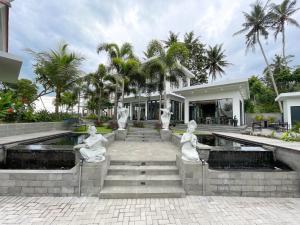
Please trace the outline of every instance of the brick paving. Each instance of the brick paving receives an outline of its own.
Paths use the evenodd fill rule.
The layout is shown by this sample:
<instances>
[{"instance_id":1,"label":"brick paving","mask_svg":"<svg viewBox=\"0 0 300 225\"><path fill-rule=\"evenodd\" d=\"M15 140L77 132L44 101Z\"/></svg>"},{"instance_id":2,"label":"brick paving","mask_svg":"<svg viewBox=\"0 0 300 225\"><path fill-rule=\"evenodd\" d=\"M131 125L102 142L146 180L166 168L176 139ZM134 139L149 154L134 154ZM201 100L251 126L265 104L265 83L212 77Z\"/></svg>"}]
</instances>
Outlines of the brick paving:
<instances>
[{"instance_id":1,"label":"brick paving","mask_svg":"<svg viewBox=\"0 0 300 225\"><path fill-rule=\"evenodd\" d=\"M227 197L187 196L186 198L164 199L119 199L99 200L98 198L54 197L16 197L0 196L0 224L97 224L117 225L174 224L185 224L189 225L204 224L232 225L237 224L262 224L267 225L282 224L293 225L300 224L300 199L294 198L255 198Z\"/></svg>"}]
</instances>

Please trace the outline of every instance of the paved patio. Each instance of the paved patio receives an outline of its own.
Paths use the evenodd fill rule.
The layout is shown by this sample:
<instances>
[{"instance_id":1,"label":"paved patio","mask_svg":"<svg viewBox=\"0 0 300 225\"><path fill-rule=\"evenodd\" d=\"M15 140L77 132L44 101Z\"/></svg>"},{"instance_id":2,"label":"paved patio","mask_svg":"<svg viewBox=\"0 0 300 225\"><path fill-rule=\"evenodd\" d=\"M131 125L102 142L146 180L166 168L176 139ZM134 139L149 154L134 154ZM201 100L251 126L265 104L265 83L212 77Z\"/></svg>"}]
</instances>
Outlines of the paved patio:
<instances>
[{"instance_id":1,"label":"paved patio","mask_svg":"<svg viewBox=\"0 0 300 225\"><path fill-rule=\"evenodd\" d=\"M178 147L170 142L135 142L131 141L129 142L119 141L115 141L108 147L107 151L110 155L112 160L145 161L176 161L176 154L179 153Z\"/></svg>"},{"instance_id":2,"label":"paved patio","mask_svg":"<svg viewBox=\"0 0 300 225\"><path fill-rule=\"evenodd\" d=\"M6 197L2 196L0 199L0 224L101 224L114 225L165 224L186 224L190 225L201 224L226 224L230 225L241 224L255 224L274 225L281 224L296 225L300 224L300 199L260 198L218 197L189 196L185 198L171 199L144 199L100 200L97 198L84 198L68 197L64 198L48 197Z\"/></svg>"}]
</instances>

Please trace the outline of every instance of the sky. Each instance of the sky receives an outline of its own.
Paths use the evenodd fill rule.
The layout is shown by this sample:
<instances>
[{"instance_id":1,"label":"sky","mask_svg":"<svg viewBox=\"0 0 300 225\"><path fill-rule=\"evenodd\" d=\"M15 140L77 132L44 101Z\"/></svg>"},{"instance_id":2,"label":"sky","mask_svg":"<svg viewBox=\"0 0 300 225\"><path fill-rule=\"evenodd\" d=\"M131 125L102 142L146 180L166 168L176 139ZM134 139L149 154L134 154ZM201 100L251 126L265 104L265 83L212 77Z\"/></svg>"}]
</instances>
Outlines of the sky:
<instances>
[{"instance_id":1,"label":"sky","mask_svg":"<svg viewBox=\"0 0 300 225\"><path fill-rule=\"evenodd\" d=\"M108 63L105 53L97 54L96 49L99 44L105 42L115 42L119 44L129 41L134 46L135 54L142 58L148 42L153 39L166 40L170 30L180 34L181 39L186 32L194 31L201 41L207 45L223 44L228 61L233 64L225 70L226 74L220 79L229 80L249 77L253 75L260 75L265 66L261 53L257 47L255 52L249 51L246 55L245 46L245 35L233 36L236 31L240 30L244 19L242 12L249 12L251 3L255 0L141 0L54 0L50 1L44 0L13 0L10 12L9 52L19 56L23 61L20 77L31 79L35 77L32 66L34 62L32 58L25 49L29 48L35 51L43 51L55 48L62 42L68 43L71 49L86 58L81 68L86 73L95 71L100 63ZM292 65L300 65L300 29L289 25L286 32L287 54L294 55ZM268 40L264 40L263 44L269 60L276 54L281 54L281 43L279 38L276 42L271 34ZM294 17L300 24L300 10ZM275 4L281 1L273 0ZM300 1L297 6L300 7Z\"/></svg>"}]
</instances>

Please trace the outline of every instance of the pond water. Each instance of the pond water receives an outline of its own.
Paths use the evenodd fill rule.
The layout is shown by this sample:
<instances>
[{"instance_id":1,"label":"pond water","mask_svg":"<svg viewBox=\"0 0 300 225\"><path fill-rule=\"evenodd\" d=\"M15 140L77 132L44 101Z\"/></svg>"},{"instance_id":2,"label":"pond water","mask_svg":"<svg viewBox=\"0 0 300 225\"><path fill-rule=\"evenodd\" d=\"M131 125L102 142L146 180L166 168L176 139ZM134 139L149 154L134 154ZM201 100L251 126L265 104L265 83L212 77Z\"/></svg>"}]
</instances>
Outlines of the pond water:
<instances>
[{"instance_id":1,"label":"pond water","mask_svg":"<svg viewBox=\"0 0 300 225\"><path fill-rule=\"evenodd\" d=\"M198 139L198 142L206 145L213 146L230 146L234 147L249 146L257 146L250 143L239 141L227 139L219 136L213 135L196 135Z\"/></svg>"},{"instance_id":2,"label":"pond water","mask_svg":"<svg viewBox=\"0 0 300 225\"><path fill-rule=\"evenodd\" d=\"M70 169L75 166L75 153L73 150L73 146L81 143L86 136L78 134L66 134L54 138L50 138L42 140L36 141L38 140L25 141L27 142L22 144L14 147L8 148L6 152L6 156L4 161L0 163L0 169L62 169L60 170Z\"/></svg>"}]
</instances>

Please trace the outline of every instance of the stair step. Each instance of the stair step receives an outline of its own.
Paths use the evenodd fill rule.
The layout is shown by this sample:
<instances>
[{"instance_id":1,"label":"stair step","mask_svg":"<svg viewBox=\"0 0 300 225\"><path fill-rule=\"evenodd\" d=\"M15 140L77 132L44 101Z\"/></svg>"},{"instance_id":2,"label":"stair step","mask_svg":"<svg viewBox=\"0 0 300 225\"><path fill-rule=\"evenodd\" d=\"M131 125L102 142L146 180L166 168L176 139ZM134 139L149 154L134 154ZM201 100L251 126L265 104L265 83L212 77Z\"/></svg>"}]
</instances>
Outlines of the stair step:
<instances>
[{"instance_id":1,"label":"stair step","mask_svg":"<svg viewBox=\"0 0 300 225\"><path fill-rule=\"evenodd\" d=\"M174 175L179 173L178 168L175 166L168 166L170 165L164 166L166 165L161 166L157 165L143 166L137 165L139 166L131 165L112 165L109 167L108 174L109 175L137 175L141 174L152 175Z\"/></svg>"},{"instance_id":2,"label":"stair step","mask_svg":"<svg viewBox=\"0 0 300 225\"><path fill-rule=\"evenodd\" d=\"M159 165L165 165L163 166L172 165L176 165L176 161L172 160L166 161L137 161L131 160L133 161L126 160L128 161L122 160L111 160L110 163L111 167L113 165L121 165L142 166Z\"/></svg>"},{"instance_id":3,"label":"stair step","mask_svg":"<svg viewBox=\"0 0 300 225\"><path fill-rule=\"evenodd\" d=\"M174 186L183 184L182 183L182 181L179 175L107 175L104 181L104 185L107 186L166 186L170 185Z\"/></svg>"},{"instance_id":4,"label":"stair step","mask_svg":"<svg viewBox=\"0 0 300 225\"><path fill-rule=\"evenodd\" d=\"M103 188L101 192L99 197L103 199L108 198L112 199L125 198L180 198L185 196L185 192L183 188L180 186L155 186L157 187L151 186L108 186Z\"/></svg>"}]
</instances>

